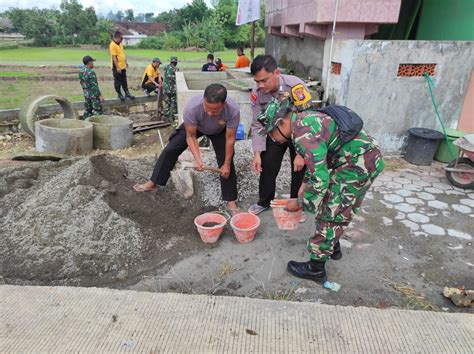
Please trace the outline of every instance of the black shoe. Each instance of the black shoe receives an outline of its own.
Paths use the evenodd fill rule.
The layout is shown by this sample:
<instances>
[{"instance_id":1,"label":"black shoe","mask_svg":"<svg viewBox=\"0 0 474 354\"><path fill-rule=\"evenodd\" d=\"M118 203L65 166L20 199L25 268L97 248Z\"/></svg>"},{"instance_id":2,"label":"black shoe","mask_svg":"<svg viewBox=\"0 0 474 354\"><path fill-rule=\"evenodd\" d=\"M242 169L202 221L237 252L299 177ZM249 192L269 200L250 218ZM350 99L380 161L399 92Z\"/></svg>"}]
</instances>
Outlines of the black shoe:
<instances>
[{"instance_id":1,"label":"black shoe","mask_svg":"<svg viewBox=\"0 0 474 354\"><path fill-rule=\"evenodd\" d=\"M126 97L121 94L123 93L118 93L118 97L121 101L125 101L126 98L124 98Z\"/></svg>"},{"instance_id":2,"label":"black shoe","mask_svg":"<svg viewBox=\"0 0 474 354\"><path fill-rule=\"evenodd\" d=\"M333 254L329 257L333 260L339 260L341 259L343 255L341 249L340 243L339 241L335 244L334 249L334 250Z\"/></svg>"},{"instance_id":3,"label":"black shoe","mask_svg":"<svg viewBox=\"0 0 474 354\"><path fill-rule=\"evenodd\" d=\"M135 95L134 97L127 89L125 92L125 97L127 97L131 99L135 99Z\"/></svg>"},{"instance_id":4,"label":"black shoe","mask_svg":"<svg viewBox=\"0 0 474 354\"><path fill-rule=\"evenodd\" d=\"M312 280L319 283L323 283L327 280L326 276L325 267L325 262L311 260L307 262L300 262L292 261L288 262L287 268L290 273L295 276L300 278Z\"/></svg>"}]
</instances>

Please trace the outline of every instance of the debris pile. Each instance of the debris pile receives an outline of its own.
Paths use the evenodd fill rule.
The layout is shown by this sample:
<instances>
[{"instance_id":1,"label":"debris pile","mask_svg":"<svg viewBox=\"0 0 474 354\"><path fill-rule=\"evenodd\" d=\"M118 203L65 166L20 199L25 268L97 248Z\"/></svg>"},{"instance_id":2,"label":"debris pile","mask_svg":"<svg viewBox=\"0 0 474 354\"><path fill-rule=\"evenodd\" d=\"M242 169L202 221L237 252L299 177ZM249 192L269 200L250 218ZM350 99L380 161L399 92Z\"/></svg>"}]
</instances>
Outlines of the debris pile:
<instances>
[{"instance_id":1,"label":"debris pile","mask_svg":"<svg viewBox=\"0 0 474 354\"><path fill-rule=\"evenodd\" d=\"M198 195L188 201L177 195L172 185L155 192L136 194L132 189L134 182L146 179L153 167L154 159L127 160L109 155L98 155L89 157L6 168L0 171L0 227L2 234L0 241L0 273L8 283L32 284L103 285L116 282L118 276L124 281L124 274L137 274L153 267L178 260L180 256L204 247L194 229L193 218L207 210Z\"/></svg>"}]
</instances>

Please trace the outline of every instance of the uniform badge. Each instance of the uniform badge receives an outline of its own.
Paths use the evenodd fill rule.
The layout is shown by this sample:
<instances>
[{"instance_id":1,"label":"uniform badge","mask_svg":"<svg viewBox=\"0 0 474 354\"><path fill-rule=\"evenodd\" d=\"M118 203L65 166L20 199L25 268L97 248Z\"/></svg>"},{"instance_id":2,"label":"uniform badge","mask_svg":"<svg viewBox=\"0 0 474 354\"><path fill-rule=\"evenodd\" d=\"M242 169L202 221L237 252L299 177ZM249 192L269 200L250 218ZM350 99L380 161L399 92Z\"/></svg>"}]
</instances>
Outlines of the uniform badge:
<instances>
[{"instance_id":1,"label":"uniform badge","mask_svg":"<svg viewBox=\"0 0 474 354\"><path fill-rule=\"evenodd\" d=\"M252 91L250 99L250 101L253 107L254 106L256 105L257 97L256 93L253 91Z\"/></svg>"},{"instance_id":2,"label":"uniform badge","mask_svg":"<svg viewBox=\"0 0 474 354\"><path fill-rule=\"evenodd\" d=\"M221 119L220 120L219 119L217 123L219 124L217 125L224 126L225 125L225 121Z\"/></svg>"},{"instance_id":3,"label":"uniform badge","mask_svg":"<svg viewBox=\"0 0 474 354\"><path fill-rule=\"evenodd\" d=\"M300 111L310 107L311 105L311 101L312 97L308 90L307 90L303 84L297 84L291 88L291 93L293 101L294 106Z\"/></svg>"}]
</instances>

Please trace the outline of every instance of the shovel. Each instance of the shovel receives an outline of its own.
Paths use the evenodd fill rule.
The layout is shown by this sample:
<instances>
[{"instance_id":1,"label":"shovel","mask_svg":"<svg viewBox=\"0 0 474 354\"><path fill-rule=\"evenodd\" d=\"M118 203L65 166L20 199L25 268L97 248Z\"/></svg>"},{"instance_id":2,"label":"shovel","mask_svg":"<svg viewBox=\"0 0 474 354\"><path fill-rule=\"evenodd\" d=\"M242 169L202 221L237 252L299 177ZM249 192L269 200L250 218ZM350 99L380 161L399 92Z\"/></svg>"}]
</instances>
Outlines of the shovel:
<instances>
[{"instance_id":1,"label":"shovel","mask_svg":"<svg viewBox=\"0 0 474 354\"><path fill-rule=\"evenodd\" d=\"M182 162L181 166L172 171L171 174L172 180L178 193L182 195L185 199L189 199L193 196L194 192L192 174L190 170L194 169L194 165L190 162ZM207 166L203 166L204 170L220 173L220 169L215 167Z\"/></svg>"}]
</instances>

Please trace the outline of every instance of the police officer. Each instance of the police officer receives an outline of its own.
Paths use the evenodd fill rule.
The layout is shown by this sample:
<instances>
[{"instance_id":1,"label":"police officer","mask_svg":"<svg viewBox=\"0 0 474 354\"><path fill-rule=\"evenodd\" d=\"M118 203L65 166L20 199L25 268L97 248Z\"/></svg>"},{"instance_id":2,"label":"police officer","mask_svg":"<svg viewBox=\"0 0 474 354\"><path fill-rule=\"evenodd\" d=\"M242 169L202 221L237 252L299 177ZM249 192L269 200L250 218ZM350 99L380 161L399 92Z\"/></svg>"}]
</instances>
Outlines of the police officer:
<instances>
[{"instance_id":1,"label":"police officer","mask_svg":"<svg viewBox=\"0 0 474 354\"><path fill-rule=\"evenodd\" d=\"M303 96L311 97L303 81L295 76L282 74L278 68L275 59L269 55L258 55L251 64L251 74L253 75L256 86L251 94L251 102L253 109L252 134L252 144L254 155L252 166L253 171L260 174L259 183L259 201L248 208L250 213L257 214L269 208L271 200L274 199L276 186L276 179L280 170L282 160L287 149L290 149L291 167L292 171L291 178L291 189L290 194L292 198L296 198L299 189L303 179L304 174L304 170L296 171L294 168L294 161L296 154L292 141L286 141L280 144L273 141L268 137L259 135L258 131L261 127L260 123L257 121L257 117L270 101L273 98L282 97L285 93L289 93L295 88L301 89Z\"/></svg>"},{"instance_id":2,"label":"police officer","mask_svg":"<svg viewBox=\"0 0 474 354\"><path fill-rule=\"evenodd\" d=\"M164 106L163 113L163 120L169 122L173 122L177 113L177 96L176 79L176 75L178 59L175 55L170 58L170 64L166 65L164 69L163 80L163 91L164 97L163 102Z\"/></svg>"},{"instance_id":3,"label":"police officer","mask_svg":"<svg viewBox=\"0 0 474 354\"><path fill-rule=\"evenodd\" d=\"M293 103L299 100L297 94L272 100L258 118L262 125L260 134L266 134L278 143L292 142L297 154L303 158L306 169L303 183L296 199L291 200L287 206L288 211L298 211L304 206L305 210L316 214L316 233L309 239L307 247L310 253L310 260L306 262L289 261L287 268L290 273L298 277L322 283L326 280L325 262L330 258L337 259L342 257L339 240L361 205L366 193L374 180L383 169L384 165L380 150L375 140L362 129L362 121L353 111L341 106L330 107L322 112L311 110L299 112L295 109Z\"/></svg>"}]
</instances>

